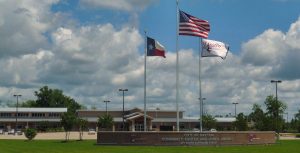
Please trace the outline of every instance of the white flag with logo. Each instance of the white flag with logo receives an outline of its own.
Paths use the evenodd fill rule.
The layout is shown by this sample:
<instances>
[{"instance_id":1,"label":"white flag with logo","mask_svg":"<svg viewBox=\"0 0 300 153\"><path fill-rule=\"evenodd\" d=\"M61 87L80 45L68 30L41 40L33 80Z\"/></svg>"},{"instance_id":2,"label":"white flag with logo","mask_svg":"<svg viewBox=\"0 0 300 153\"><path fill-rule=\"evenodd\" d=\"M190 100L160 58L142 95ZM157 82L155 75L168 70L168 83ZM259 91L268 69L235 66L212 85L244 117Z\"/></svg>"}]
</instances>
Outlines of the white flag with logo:
<instances>
[{"instance_id":1,"label":"white flag with logo","mask_svg":"<svg viewBox=\"0 0 300 153\"><path fill-rule=\"evenodd\" d=\"M222 42L213 40L203 39L202 42L202 57L222 57L220 58L225 59L227 55L229 48L229 46Z\"/></svg>"}]
</instances>

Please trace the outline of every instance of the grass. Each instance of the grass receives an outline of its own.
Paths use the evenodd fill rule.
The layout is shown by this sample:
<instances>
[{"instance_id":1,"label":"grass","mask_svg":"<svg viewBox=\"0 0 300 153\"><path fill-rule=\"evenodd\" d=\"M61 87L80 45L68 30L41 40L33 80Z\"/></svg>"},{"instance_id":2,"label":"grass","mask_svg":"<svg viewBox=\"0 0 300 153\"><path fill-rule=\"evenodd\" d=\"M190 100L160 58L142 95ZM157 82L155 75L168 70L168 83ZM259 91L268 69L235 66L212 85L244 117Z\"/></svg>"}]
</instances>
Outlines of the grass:
<instances>
[{"instance_id":1,"label":"grass","mask_svg":"<svg viewBox=\"0 0 300 153\"><path fill-rule=\"evenodd\" d=\"M61 141L53 140L35 140L31 141L17 140L0 140L0 153L133 153L137 152L144 153L203 153L285 153L299 153L300 147L300 141L294 140L287 140L281 141L277 144L264 146L265 145L245 146L233 146L211 147L197 147L175 146L119 146L103 146L95 145L96 140L75 141L71 141L66 143Z\"/></svg>"}]
</instances>

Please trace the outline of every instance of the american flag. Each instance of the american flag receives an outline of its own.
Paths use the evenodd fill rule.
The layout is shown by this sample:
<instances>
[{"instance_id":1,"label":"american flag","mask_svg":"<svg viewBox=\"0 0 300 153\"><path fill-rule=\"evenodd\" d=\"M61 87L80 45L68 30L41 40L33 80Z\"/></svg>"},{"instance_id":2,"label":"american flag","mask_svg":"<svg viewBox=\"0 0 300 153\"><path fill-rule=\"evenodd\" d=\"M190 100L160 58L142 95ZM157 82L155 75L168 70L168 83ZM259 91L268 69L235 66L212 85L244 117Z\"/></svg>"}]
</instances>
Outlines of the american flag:
<instances>
[{"instance_id":1,"label":"american flag","mask_svg":"<svg viewBox=\"0 0 300 153\"><path fill-rule=\"evenodd\" d=\"M208 21L199 19L182 11L179 10L180 19L179 24L179 35L188 35L200 37L204 38L208 38L208 34L210 31L210 26Z\"/></svg>"}]
</instances>

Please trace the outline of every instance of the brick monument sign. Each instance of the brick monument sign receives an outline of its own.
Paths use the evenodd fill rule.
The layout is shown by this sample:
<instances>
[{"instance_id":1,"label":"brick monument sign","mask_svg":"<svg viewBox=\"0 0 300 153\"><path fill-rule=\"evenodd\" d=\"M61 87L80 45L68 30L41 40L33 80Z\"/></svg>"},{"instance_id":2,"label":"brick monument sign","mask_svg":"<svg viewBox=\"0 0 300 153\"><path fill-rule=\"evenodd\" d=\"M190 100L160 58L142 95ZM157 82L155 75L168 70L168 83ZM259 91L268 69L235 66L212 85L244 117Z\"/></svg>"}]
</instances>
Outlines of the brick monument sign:
<instances>
[{"instance_id":1,"label":"brick monument sign","mask_svg":"<svg viewBox=\"0 0 300 153\"><path fill-rule=\"evenodd\" d=\"M211 146L234 145L242 145L265 144L274 144L276 141L275 132L260 132L256 131L236 132L175 132L106 132L98 132L97 137L97 144L102 145L138 145L169 146L167 145L174 146Z\"/></svg>"}]
</instances>

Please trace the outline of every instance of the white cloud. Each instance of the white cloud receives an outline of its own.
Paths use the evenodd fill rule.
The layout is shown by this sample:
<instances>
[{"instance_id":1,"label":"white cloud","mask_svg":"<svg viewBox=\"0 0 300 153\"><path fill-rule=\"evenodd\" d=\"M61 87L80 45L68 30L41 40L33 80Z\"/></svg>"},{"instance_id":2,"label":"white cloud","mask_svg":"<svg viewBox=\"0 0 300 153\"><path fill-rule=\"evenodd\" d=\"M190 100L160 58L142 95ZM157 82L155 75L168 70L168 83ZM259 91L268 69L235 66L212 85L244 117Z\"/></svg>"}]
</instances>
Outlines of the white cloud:
<instances>
[{"instance_id":1,"label":"white cloud","mask_svg":"<svg viewBox=\"0 0 300 153\"><path fill-rule=\"evenodd\" d=\"M264 83L268 83L272 79L279 79L284 81L278 86L279 98L284 101L288 104L288 111L296 112L297 107L297 103L299 96L299 90L298 83L300 79L300 70L299 66L300 62L300 47L299 43L300 39L300 17L296 22L292 23L289 29L286 33L277 30L269 29L264 32L256 37L243 44L242 49L241 59L243 64L251 64L246 67L252 66L252 71L263 76L260 80L263 81L264 77ZM274 85L268 85L269 87L265 88L266 94L274 94L275 90ZM257 87L253 88L259 91L262 85L257 84ZM252 77L250 78L254 79L257 77Z\"/></svg>"},{"instance_id":2,"label":"white cloud","mask_svg":"<svg viewBox=\"0 0 300 153\"><path fill-rule=\"evenodd\" d=\"M91 7L95 8L96 7L104 8L108 8L116 10L129 11L133 11L142 10L150 4L156 1L157 0L112 0L114 1L110 0L82 0L79 2L85 6Z\"/></svg>"},{"instance_id":3,"label":"white cloud","mask_svg":"<svg viewBox=\"0 0 300 153\"><path fill-rule=\"evenodd\" d=\"M67 28L59 28L53 32L52 37L54 43L52 52L54 53L53 59L45 61L42 65L48 65L45 67L41 67L38 74L39 81L49 84L57 85L64 90L68 90L70 95L78 95L75 97L82 100L82 102L88 105L92 103L90 99L99 101L100 98L94 99L90 97L104 97L111 92L117 92L117 89L123 86L138 86L141 79L142 74L138 68L140 67L140 56L138 50L138 46L141 45L143 39L136 29L125 27L119 30L115 29L111 24L103 24L105 25L85 26L71 29Z\"/></svg>"},{"instance_id":4,"label":"white cloud","mask_svg":"<svg viewBox=\"0 0 300 153\"><path fill-rule=\"evenodd\" d=\"M40 4L33 4L33 1L10 1L4 4L1 0L0 11L0 42L1 54L8 58L0 58L0 65L2 69L0 77L0 99L12 99L11 95L15 93L22 93L24 100L33 98L33 91L37 90L44 85L64 90L65 93L87 106L95 105L99 107L105 106L101 101L108 99L112 101L108 107L119 109L122 102L122 96L118 89L123 88L130 89L126 94L126 108L138 107L143 108L144 57L139 49L143 44L144 38L137 29L125 25L119 28L110 23L96 25L74 26L67 21L54 20L63 26L58 27L53 25L51 17L58 15L50 11L50 6L58 1L44 1ZM288 103L289 111L296 111L297 102L300 97L299 91L300 87L299 83L300 73L299 64L300 18L290 28L287 33L278 30L268 29L256 37L243 44L241 56L229 53L226 61L219 58L202 58L201 69L202 89L203 97L207 98L205 102L209 113L216 114L234 113L232 103L235 97L239 98L238 112L250 113L253 102L262 104L266 96L274 93L274 86L270 83L270 79L283 79L283 83L279 87L280 98ZM147 99L149 108L158 106L163 109L175 109L176 54L171 51L167 51L167 58L149 57L147 63ZM193 49L180 49L180 109L186 111L190 115L197 115L199 110L198 63L198 56ZM147 0L145 4L135 4L137 1L119 1L129 4L124 8L110 7L115 9L131 11L131 7L140 5L145 6L151 3ZM18 35L23 36L25 39L13 39ZM105 3L115 3L115 1L105 1ZM28 43L32 45L21 47ZM45 32L49 33L49 36L45 36ZM8 23L14 26L9 28Z\"/></svg>"},{"instance_id":5,"label":"white cloud","mask_svg":"<svg viewBox=\"0 0 300 153\"><path fill-rule=\"evenodd\" d=\"M39 52L35 54L29 54L20 56L22 57L16 58L12 58L4 59L0 60L0 65L3 69L2 70L2 74L0 75L1 85L9 87L10 86L32 86L36 80L37 78L37 74L38 72L37 67L39 64L39 62L44 60L52 56L52 53L44 50L40 50Z\"/></svg>"},{"instance_id":6,"label":"white cloud","mask_svg":"<svg viewBox=\"0 0 300 153\"><path fill-rule=\"evenodd\" d=\"M126 81L126 77L122 75L118 75L114 77L113 76L112 82L113 84L118 86L119 84L119 86L124 85Z\"/></svg>"},{"instance_id":7,"label":"white cloud","mask_svg":"<svg viewBox=\"0 0 300 153\"><path fill-rule=\"evenodd\" d=\"M17 56L35 52L38 49L44 47L48 44L47 39L44 34L48 30L52 20L50 10L51 5L56 3L58 0L43 0L38 3L33 0L24 1L12 0L6 1L0 1L0 36L1 34L0 43L0 51L1 57L12 56Z\"/></svg>"},{"instance_id":8,"label":"white cloud","mask_svg":"<svg viewBox=\"0 0 300 153\"><path fill-rule=\"evenodd\" d=\"M295 23L291 24L289 31L285 35L283 32L270 29L267 30L255 38L243 44L242 49L242 59L243 63L251 64L257 66L265 67L266 66L271 66L272 70L269 72L269 76L276 78L287 79L289 80L294 79L300 79L300 68L298 67L300 58L300 47L299 43L300 39L300 17Z\"/></svg>"},{"instance_id":9,"label":"white cloud","mask_svg":"<svg viewBox=\"0 0 300 153\"><path fill-rule=\"evenodd\" d=\"M284 53L281 51L285 49L285 45L283 44L285 40L285 35L280 31L276 31L272 29L268 29L260 35L253 39L243 44L242 49L242 58L243 62L252 64L260 66L273 64L277 63L278 59Z\"/></svg>"},{"instance_id":10,"label":"white cloud","mask_svg":"<svg viewBox=\"0 0 300 153\"><path fill-rule=\"evenodd\" d=\"M295 21L297 22L291 24L290 28L286 35L287 35L286 38L286 40L287 44L293 48L298 49L300 49L300 43L299 45L300 37L300 18L299 16L298 21Z\"/></svg>"}]
</instances>

